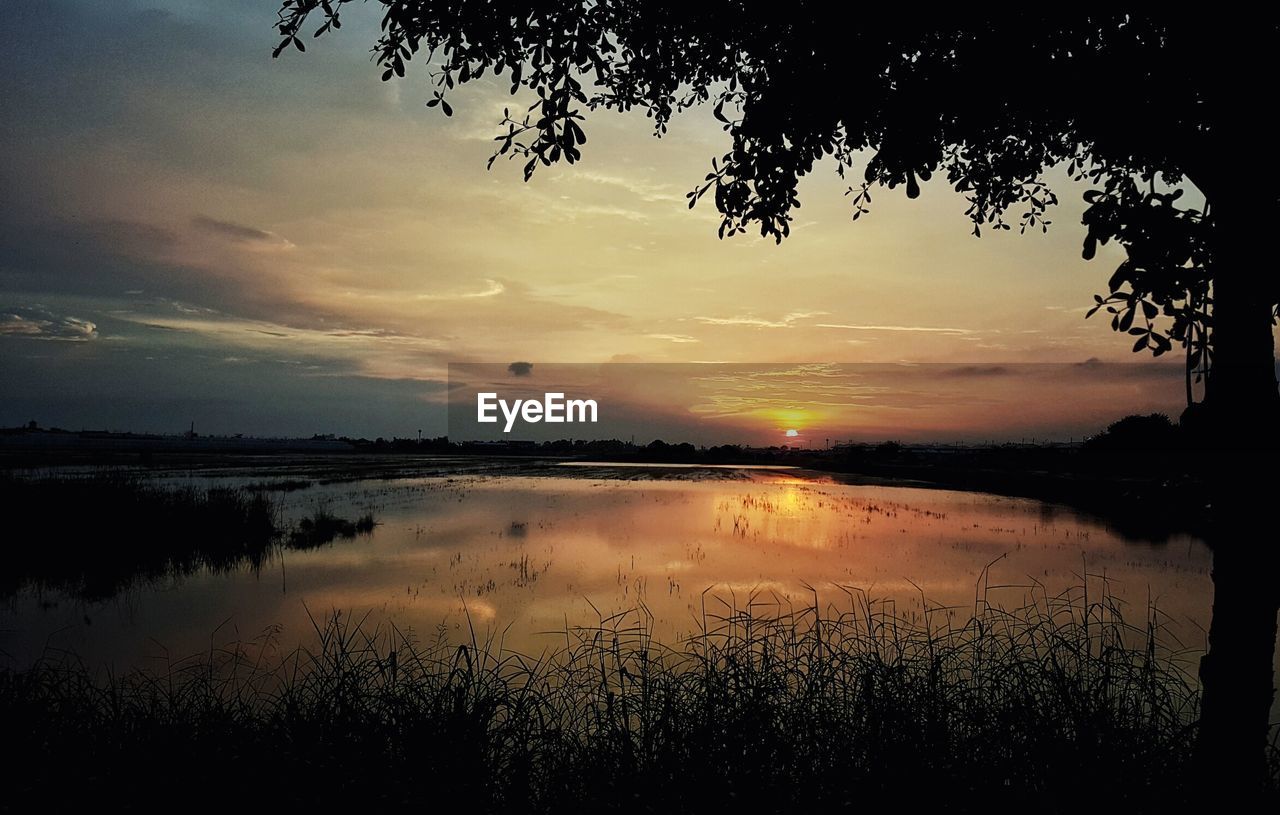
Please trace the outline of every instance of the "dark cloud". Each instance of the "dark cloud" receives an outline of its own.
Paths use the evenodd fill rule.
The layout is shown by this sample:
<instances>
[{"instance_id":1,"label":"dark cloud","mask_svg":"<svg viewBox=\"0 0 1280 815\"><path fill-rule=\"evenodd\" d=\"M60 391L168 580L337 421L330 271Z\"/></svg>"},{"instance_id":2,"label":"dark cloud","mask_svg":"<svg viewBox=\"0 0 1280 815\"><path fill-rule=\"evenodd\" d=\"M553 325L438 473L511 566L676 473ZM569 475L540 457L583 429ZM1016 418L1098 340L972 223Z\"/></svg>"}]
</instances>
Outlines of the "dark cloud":
<instances>
[{"instance_id":1,"label":"dark cloud","mask_svg":"<svg viewBox=\"0 0 1280 815\"><path fill-rule=\"evenodd\" d=\"M45 426L164 432L184 431L193 420L201 433L271 436L308 436L316 432L363 436L416 436L418 427L438 436L446 427L444 407L431 398L443 392L444 382L362 377L354 363L314 356L293 360L273 359L268 352L246 350L229 357L222 348L173 344L147 345L145 354L118 348L125 343L95 342L90 344L44 343L40 354L0 353L0 382L4 382L5 398L0 401L0 427L15 426L34 419ZM323 367L325 375L314 375L316 366ZM91 354L91 364L85 364L86 353Z\"/></svg>"},{"instance_id":2,"label":"dark cloud","mask_svg":"<svg viewBox=\"0 0 1280 815\"><path fill-rule=\"evenodd\" d=\"M126 291L141 291L188 301L211 300L224 304L242 301L241 286L228 281L213 280L209 275L164 260L177 244L176 235L162 227L134 221L114 220L85 221L49 216L32 216L6 209L0 212L0 287L20 291L97 296L116 296Z\"/></svg>"},{"instance_id":3,"label":"dark cloud","mask_svg":"<svg viewBox=\"0 0 1280 815\"><path fill-rule=\"evenodd\" d=\"M279 242L283 239L274 233L253 227L229 221L220 220L201 215L192 219L192 224L197 228L203 231L240 241L259 242Z\"/></svg>"},{"instance_id":4,"label":"dark cloud","mask_svg":"<svg viewBox=\"0 0 1280 815\"><path fill-rule=\"evenodd\" d=\"M197 258L201 265L181 259L184 255L180 234L164 226L120 219L81 220L39 215L0 208L0 291L23 292L33 297L64 296L115 298L145 294L147 299L163 306L163 310L194 314L222 313L309 326L325 315L300 303L277 278L252 272L251 267L241 266L233 259ZM284 242L273 236L274 246Z\"/></svg>"},{"instance_id":5,"label":"dark cloud","mask_svg":"<svg viewBox=\"0 0 1280 815\"><path fill-rule=\"evenodd\" d=\"M531 375L533 363L521 361L516 361L507 366L507 370L512 376L521 377L525 377Z\"/></svg>"},{"instance_id":6,"label":"dark cloud","mask_svg":"<svg viewBox=\"0 0 1280 815\"><path fill-rule=\"evenodd\" d=\"M969 378L986 377L997 377L1009 375L1011 372L1008 367L1001 365L969 365L944 370L941 375L945 376Z\"/></svg>"},{"instance_id":7,"label":"dark cloud","mask_svg":"<svg viewBox=\"0 0 1280 815\"><path fill-rule=\"evenodd\" d=\"M358 337L381 338L411 338L411 336L394 330L382 328L368 328L366 329L339 329L326 332L327 336L340 337Z\"/></svg>"},{"instance_id":8,"label":"dark cloud","mask_svg":"<svg viewBox=\"0 0 1280 815\"><path fill-rule=\"evenodd\" d=\"M1073 369L1076 375L1083 375L1095 379L1120 380L1137 378L1154 379L1181 379L1184 375L1185 369L1182 361L1176 357L1167 357L1168 361L1155 361L1148 355L1135 355L1135 362L1105 362L1094 356L1079 363L1062 364L1064 368Z\"/></svg>"}]
</instances>

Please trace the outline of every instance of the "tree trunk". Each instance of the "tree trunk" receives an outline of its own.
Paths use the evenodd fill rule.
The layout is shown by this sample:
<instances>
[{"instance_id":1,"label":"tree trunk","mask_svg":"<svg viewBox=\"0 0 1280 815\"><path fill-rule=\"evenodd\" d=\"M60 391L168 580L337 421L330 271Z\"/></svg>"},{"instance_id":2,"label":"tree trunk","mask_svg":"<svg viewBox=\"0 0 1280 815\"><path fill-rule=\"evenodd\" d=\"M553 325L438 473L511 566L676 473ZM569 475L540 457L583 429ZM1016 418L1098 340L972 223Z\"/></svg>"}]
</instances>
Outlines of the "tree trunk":
<instances>
[{"instance_id":1,"label":"tree trunk","mask_svg":"<svg viewBox=\"0 0 1280 815\"><path fill-rule=\"evenodd\" d=\"M1272 474L1280 429L1280 396L1277 392L1272 321L1274 290L1269 218L1276 211L1259 178L1240 181L1254 190L1232 189L1213 201L1216 234L1213 303L1213 359L1205 406L1205 440L1213 520L1209 542L1213 549L1214 599L1208 653L1199 667L1203 689L1198 751L1207 784L1258 785L1265 778L1265 749L1274 694L1273 660L1280 603L1280 565L1274 533L1276 484Z\"/></svg>"}]
</instances>

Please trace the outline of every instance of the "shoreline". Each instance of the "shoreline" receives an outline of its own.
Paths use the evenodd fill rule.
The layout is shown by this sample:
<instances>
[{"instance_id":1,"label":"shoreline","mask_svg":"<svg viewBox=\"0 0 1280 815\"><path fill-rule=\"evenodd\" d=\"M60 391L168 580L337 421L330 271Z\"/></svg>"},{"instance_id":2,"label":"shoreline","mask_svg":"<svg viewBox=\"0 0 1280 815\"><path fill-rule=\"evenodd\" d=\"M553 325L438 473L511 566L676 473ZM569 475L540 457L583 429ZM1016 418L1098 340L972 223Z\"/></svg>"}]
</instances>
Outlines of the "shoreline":
<instances>
[{"instance_id":1,"label":"shoreline","mask_svg":"<svg viewBox=\"0 0 1280 815\"><path fill-rule=\"evenodd\" d=\"M154 476L177 475L269 479L309 479L321 484L457 476L595 478L606 480L747 480L757 477L802 477L850 485L942 489L1035 500L1081 512L1112 525L1129 536L1160 542L1181 533L1204 537L1211 516L1200 481L1181 475L1163 479L1150 473L1130 474L1086 473L1065 468L1051 469L1000 462L1005 466L981 466L983 462L842 460L828 456L796 456L789 461L660 461L628 460L596 461L577 456L326 453L279 453L257 454L185 452L160 453L64 451L19 455L0 455L0 471L16 475L71 471L126 470ZM988 451L974 450L975 457Z\"/></svg>"}]
</instances>

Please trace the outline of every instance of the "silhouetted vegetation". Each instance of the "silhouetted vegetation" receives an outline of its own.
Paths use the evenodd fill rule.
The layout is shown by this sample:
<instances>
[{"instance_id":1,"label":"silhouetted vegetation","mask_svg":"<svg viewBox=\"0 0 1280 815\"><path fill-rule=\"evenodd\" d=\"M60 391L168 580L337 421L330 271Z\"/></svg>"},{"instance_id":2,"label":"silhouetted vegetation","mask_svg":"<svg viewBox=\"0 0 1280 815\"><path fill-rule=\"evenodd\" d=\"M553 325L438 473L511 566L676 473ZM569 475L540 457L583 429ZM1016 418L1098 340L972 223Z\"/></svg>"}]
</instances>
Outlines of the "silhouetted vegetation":
<instances>
[{"instance_id":1,"label":"silhouetted vegetation","mask_svg":"<svg viewBox=\"0 0 1280 815\"><path fill-rule=\"evenodd\" d=\"M279 480L255 482L245 485L244 489L251 492L292 492L307 489L314 485L312 481L303 479L284 479Z\"/></svg>"},{"instance_id":2,"label":"silhouetted vegetation","mask_svg":"<svg viewBox=\"0 0 1280 815\"><path fill-rule=\"evenodd\" d=\"M1111 424L1101 433L1086 440L1084 448L1089 451L1111 451L1127 453L1161 454L1177 450L1181 443L1177 426L1164 414L1129 415Z\"/></svg>"},{"instance_id":3,"label":"silhouetted vegetation","mask_svg":"<svg viewBox=\"0 0 1280 815\"><path fill-rule=\"evenodd\" d=\"M1162 414L1124 417L1078 445L1012 443L953 447L888 443L847 446L808 465L816 468L901 481L912 480L943 487L1034 498L1077 507L1103 517L1131 536L1155 540L1186 532L1206 533L1213 519L1204 454L1195 436Z\"/></svg>"},{"instance_id":4,"label":"silhouetted vegetation","mask_svg":"<svg viewBox=\"0 0 1280 815\"><path fill-rule=\"evenodd\" d=\"M1006 611L983 601L963 624L941 609L912 620L895 615L892 606L853 592L840 609L794 608L759 601L705 617L704 632L672 650L651 640L643 616L622 616L568 634L565 649L536 659L494 651L492 642L421 641L393 628L368 630L339 613L318 626L315 647L281 655L267 642L256 642L154 670L102 678L75 662L54 655L27 671L0 673L0 716L26 747L10 762L10 800L48 801L54 808L80 800L135 800L140 789L156 800L173 800L203 788L256 806L438 806L444 794L478 812L646 811L689 812L740 804L757 811L796 811L807 806L896 801L916 812L937 804L949 812L987 812L1004 804L1036 804L1038 813L1075 811L1082 781L1109 806L1137 812L1162 811L1186 794L1198 695L1176 653L1163 648L1155 622L1140 630L1126 626L1114 602L1076 591Z\"/></svg>"},{"instance_id":5,"label":"silhouetted vegetation","mask_svg":"<svg viewBox=\"0 0 1280 815\"><path fill-rule=\"evenodd\" d=\"M1147 474L1158 475L1167 480L1176 476L1203 475L1204 469L1203 453L1194 435L1173 422L1165 414L1130 415L1111 424L1102 432L1086 440L1081 455L1083 465L1096 470L1132 474Z\"/></svg>"},{"instance_id":6,"label":"silhouetted vegetation","mask_svg":"<svg viewBox=\"0 0 1280 815\"><path fill-rule=\"evenodd\" d=\"M335 516L326 509L318 509L312 516L301 519L290 533L289 542L290 548L305 549L313 548L333 542L337 538L353 538L358 534L366 534L372 531L376 524L371 513L366 513L354 522Z\"/></svg>"},{"instance_id":7,"label":"silhouetted vegetation","mask_svg":"<svg viewBox=\"0 0 1280 815\"><path fill-rule=\"evenodd\" d=\"M244 564L260 568L278 534L278 512L272 501L264 494L224 488L202 489L151 484L126 475L108 474L88 477L5 478L2 487L9 509L12 535L4 553L5 577L0 593L8 596L26 587L60 590L87 600L111 597L134 583L204 569L221 572Z\"/></svg>"},{"instance_id":8,"label":"silhouetted vegetation","mask_svg":"<svg viewBox=\"0 0 1280 815\"><path fill-rule=\"evenodd\" d=\"M104 600L140 583L207 570L219 573L244 567L259 569L279 547L305 548L371 531L375 523L370 513L353 523L321 511L292 529L282 522L279 508L264 489L179 486L156 483L125 473L105 472L90 475L28 478L0 475L0 490L6 498L8 531L0 598L28 589L59 591L84 600Z\"/></svg>"}]
</instances>

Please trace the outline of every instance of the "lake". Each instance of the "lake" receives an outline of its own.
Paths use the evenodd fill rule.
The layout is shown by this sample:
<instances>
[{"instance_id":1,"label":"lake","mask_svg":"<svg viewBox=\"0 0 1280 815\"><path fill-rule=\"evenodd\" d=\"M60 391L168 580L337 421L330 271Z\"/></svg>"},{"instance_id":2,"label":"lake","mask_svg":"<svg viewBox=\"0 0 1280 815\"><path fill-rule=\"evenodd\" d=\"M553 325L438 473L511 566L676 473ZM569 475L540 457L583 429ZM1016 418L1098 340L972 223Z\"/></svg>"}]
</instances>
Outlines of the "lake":
<instances>
[{"instance_id":1,"label":"lake","mask_svg":"<svg viewBox=\"0 0 1280 815\"><path fill-rule=\"evenodd\" d=\"M867 598L894 602L899 615L917 619L927 605L963 623L979 598L1008 608L1063 591L1109 593L1122 602L1127 621L1144 626L1154 604L1164 633L1192 650L1202 648L1211 606L1210 553L1201 540L1181 535L1159 543L1128 538L1101 520L1038 501L914 487L844 484L814 473L783 468L634 468L597 465L540 469L539 474L459 473L321 484L275 495L287 517L302 517L321 507L351 518L371 509L379 524L372 533L311 550L278 553L260 568L170 577L134 587L104 602L86 602L52 592L23 591L0 609L0 648L10 663L27 664L47 648L71 650L93 664L147 665L269 635L283 648L311 641L313 626L336 610L377 623L390 622L420 638L489 639L505 648L535 654L564 644L566 629L642 608L657 638L673 643L698 630L703 620L752 603L761 610L814 603L843 608ZM203 486L245 484L245 475L169 475L156 477ZM57 522L51 522L48 546L58 547Z\"/></svg>"}]
</instances>

